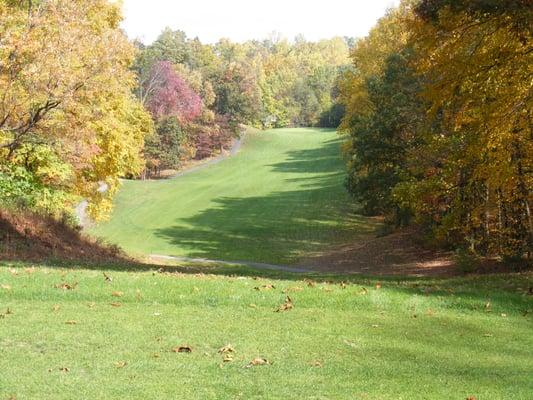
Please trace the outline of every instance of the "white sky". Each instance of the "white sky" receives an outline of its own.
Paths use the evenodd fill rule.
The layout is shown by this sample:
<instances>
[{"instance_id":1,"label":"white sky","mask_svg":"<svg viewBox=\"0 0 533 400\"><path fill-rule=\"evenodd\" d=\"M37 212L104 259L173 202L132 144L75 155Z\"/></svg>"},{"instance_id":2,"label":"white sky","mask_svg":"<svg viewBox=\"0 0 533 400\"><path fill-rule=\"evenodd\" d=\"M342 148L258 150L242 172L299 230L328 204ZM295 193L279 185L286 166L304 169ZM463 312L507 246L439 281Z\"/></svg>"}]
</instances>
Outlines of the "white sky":
<instances>
[{"instance_id":1,"label":"white sky","mask_svg":"<svg viewBox=\"0 0 533 400\"><path fill-rule=\"evenodd\" d=\"M161 31L167 26L175 30L183 30L189 38L199 37L203 43L214 43L221 38L227 38L240 42L251 39L265 39L273 32L281 33L284 38L292 39L298 34L303 34L306 39L311 40L341 36L361 37L366 35L377 19L383 15L388 7L398 4L399 0L224 0L123 0L125 20L122 25L132 40L136 38L148 44L155 40Z\"/></svg>"}]
</instances>

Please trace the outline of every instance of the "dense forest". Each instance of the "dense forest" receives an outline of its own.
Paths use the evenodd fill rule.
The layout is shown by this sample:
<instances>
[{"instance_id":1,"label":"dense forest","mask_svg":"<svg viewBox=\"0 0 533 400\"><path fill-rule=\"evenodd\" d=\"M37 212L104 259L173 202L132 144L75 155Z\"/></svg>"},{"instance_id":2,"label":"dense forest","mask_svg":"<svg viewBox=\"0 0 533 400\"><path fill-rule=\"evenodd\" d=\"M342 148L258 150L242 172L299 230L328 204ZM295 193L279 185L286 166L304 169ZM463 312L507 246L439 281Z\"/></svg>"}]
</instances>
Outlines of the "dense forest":
<instances>
[{"instance_id":1,"label":"dense forest","mask_svg":"<svg viewBox=\"0 0 533 400\"><path fill-rule=\"evenodd\" d=\"M533 2L525 0L469 1L424 0L404 1L380 20L367 37L358 41L351 54L353 67L343 78L341 96L347 112L341 128L350 137L344 148L348 161L348 187L367 214L386 214L391 223L398 226L414 223L423 227L435 244L460 248L460 255L474 259L478 256L495 255L518 259L533 252L533 221L532 217L533 181Z\"/></svg>"}]
</instances>

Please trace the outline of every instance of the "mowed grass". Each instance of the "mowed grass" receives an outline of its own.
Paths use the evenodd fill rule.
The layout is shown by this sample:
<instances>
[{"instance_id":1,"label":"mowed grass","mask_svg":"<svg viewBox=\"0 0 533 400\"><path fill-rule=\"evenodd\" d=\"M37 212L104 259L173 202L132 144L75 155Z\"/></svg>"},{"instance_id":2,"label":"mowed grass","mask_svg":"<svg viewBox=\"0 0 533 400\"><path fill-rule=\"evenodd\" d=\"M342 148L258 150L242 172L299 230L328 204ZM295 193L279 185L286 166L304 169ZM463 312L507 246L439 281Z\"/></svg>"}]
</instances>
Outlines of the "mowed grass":
<instances>
[{"instance_id":1,"label":"mowed grass","mask_svg":"<svg viewBox=\"0 0 533 400\"><path fill-rule=\"evenodd\" d=\"M153 254L229 260L291 264L310 251L317 252L336 244L345 243L364 233L374 229L375 225L368 220L355 214L353 205L343 185L345 174L340 149L341 140L334 130L316 129L280 129L261 132L257 131L248 134L241 150L237 155L205 169L178 178L161 181L126 181L117 197L111 220L94 228L89 232L120 246L129 253L139 255Z\"/></svg>"},{"instance_id":2,"label":"mowed grass","mask_svg":"<svg viewBox=\"0 0 533 400\"><path fill-rule=\"evenodd\" d=\"M531 275L509 275L442 280L377 280L358 277L311 277L316 283L311 286L298 275L274 273L259 278L226 276L234 271L253 275L253 271L227 267L209 270L214 274L168 273L105 270L112 281L106 281L101 270L75 268L61 269L0 262L0 399L362 399L465 399L471 395L479 400L518 399L529 400L533 391L533 347L532 298L526 293L533 283ZM234 349L232 361L225 362L218 350L229 343ZM292 298L294 308L284 312L274 312L288 295ZM271 364L245 368L256 357L265 358ZM192 347L192 353L175 353L171 349L185 345ZM274 285L272 289L254 290L264 285ZM345 286L339 282L350 279Z\"/></svg>"}]
</instances>

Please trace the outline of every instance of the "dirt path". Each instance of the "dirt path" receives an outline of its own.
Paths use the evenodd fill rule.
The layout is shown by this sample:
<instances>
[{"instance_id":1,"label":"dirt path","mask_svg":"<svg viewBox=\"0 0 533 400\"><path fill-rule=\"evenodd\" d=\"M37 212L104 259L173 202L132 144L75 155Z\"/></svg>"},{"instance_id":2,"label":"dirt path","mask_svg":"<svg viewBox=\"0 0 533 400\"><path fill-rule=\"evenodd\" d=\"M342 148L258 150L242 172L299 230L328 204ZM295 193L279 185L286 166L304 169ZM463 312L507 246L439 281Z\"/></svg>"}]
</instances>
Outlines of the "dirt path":
<instances>
[{"instance_id":1,"label":"dirt path","mask_svg":"<svg viewBox=\"0 0 533 400\"><path fill-rule=\"evenodd\" d=\"M246 134L243 132L238 139L235 140L230 150L221 154L218 156L196 165L190 168L187 168L169 177L168 179L172 179L180 177L206 168L213 165L217 164L226 159L237 154L241 147Z\"/></svg>"},{"instance_id":2,"label":"dirt path","mask_svg":"<svg viewBox=\"0 0 533 400\"><path fill-rule=\"evenodd\" d=\"M241 265L246 266L252 268L259 269L274 270L286 272L305 273L314 272L314 270L307 268L263 263L244 261L227 261L199 258L177 257L161 255L150 255L149 258L156 260L164 260L184 262L199 263L230 265Z\"/></svg>"}]
</instances>

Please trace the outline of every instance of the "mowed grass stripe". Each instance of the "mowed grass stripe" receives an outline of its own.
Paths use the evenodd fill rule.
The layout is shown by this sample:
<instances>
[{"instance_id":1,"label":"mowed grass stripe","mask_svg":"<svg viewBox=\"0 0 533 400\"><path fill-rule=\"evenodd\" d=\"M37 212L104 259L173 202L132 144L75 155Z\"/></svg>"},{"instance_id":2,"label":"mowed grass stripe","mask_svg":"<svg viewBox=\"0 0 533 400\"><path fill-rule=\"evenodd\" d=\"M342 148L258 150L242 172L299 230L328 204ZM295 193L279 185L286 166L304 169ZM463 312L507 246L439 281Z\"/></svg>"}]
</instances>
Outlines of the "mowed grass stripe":
<instances>
[{"instance_id":1,"label":"mowed grass stripe","mask_svg":"<svg viewBox=\"0 0 533 400\"><path fill-rule=\"evenodd\" d=\"M354 207L343 186L344 170L340 152L341 140L334 130L316 129L282 129L248 133L240 153L208 168L174 179L162 181L127 181L116 198L115 207L111 220L94 228L90 232L122 247L129 253L141 255L154 254L286 264L291 264L310 251L314 252L354 239L362 233L374 229L371 222L355 214Z\"/></svg>"}]
</instances>

